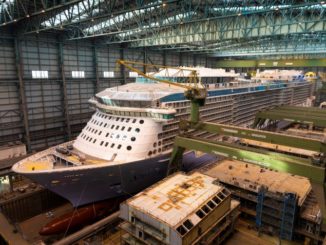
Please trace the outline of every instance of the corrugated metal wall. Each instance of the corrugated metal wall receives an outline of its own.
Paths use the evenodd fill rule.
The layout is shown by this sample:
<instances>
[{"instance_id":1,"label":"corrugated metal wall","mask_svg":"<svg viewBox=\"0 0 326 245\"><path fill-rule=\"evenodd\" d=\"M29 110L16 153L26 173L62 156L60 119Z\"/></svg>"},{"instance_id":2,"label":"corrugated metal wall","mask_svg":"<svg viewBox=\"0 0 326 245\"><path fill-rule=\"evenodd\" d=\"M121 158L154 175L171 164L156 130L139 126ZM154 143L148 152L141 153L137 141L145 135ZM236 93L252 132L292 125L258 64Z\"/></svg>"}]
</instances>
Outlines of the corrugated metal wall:
<instances>
[{"instance_id":1,"label":"corrugated metal wall","mask_svg":"<svg viewBox=\"0 0 326 245\"><path fill-rule=\"evenodd\" d=\"M91 42L79 41L73 41L61 43L57 37L48 34L43 36L33 37L26 37L16 40L12 37L0 37L0 144L20 140L27 144L30 151L39 150L65 141L76 136L91 116L92 112L89 108L87 100L98 91L126 82L132 82L133 78L129 78L129 71L116 68L115 61L120 58L136 61L157 64L176 66L182 65L187 66L200 65L212 67L215 59L202 56L196 56L185 53L163 52L156 52L151 50L122 48L118 46L101 46L95 45ZM37 71L48 71L49 79L32 79L32 70ZM72 71L84 71L85 78L72 78ZM115 71L115 78L104 78L103 71Z\"/></svg>"}]
</instances>

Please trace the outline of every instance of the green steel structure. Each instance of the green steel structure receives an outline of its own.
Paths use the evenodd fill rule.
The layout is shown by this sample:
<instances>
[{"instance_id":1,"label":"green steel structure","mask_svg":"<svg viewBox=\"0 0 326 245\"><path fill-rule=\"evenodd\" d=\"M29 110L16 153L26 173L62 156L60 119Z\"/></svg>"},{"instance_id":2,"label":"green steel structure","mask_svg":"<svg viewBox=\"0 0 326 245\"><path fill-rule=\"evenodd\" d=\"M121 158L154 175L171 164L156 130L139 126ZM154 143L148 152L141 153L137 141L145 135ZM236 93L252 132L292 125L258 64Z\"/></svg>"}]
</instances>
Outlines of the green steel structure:
<instances>
[{"instance_id":1,"label":"green steel structure","mask_svg":"<svg viewBox=\"0 0 326 245\"><path fill-rule=\"evenodd\" d=\"M326 53L326 38L325 13L326 5L324 1L310 0L299 1L295 0L221 1L155 0L117 0L113 1L101 0L70 0L58 1L54 0L40 1L18 0L0 1L0 29L10 28L18 36L51 31L56 32L70 40L96 38L98 42L103 44L124 43L129 47L139 48L148 47L165 50L175 50L181 52L191 52L219 57L240 56L250 56L282 54L305 54L318 55Z\"/></svg>"},{"instance_id":2,"label":"green steel structure","mask_svg":"<svg viewBox=\"0 0 326 245\"><path fill-rule=\"evenodd\" d=\"M217 66L217 67L226 68L275 68L282 67L282 68L286 67L290 68L295 67L326 67L326 59L287 59L279 60L281 59L269 60L220 60L216 62Z\"/></svg>"},{"instance_id":3,"label":"green steel structure","mask_svg":"<svg viewBox=\"0 0 326 245\"><path fill-rule=\"evenodd\" d=\"M314 139L296 136L286 135L279 133L272 132L259 130L240 127L229 125L213 123L205 122L192 123L191 121L181 121L181 129L191 129L202 130L202 131L224 135L237 137L265 142L273 144L280 144L286 146L309 150L319 152L326 152L326 142L324 142Z\"/></svg>"},{"instance_id":4,"label":"green steel structure","mask_svg":"<svg viewBox=\"0 0 326 245\"><path fill-rule=\"evenodd\" d=\"M187 150L194 150L239 160L276 170L306 177L310 180L313 189L317 197L318 201L323 217L323 230L326 231L326 181L325 176L326 172L325 165L325 155L326 153L325 142L307 138L297 137L270 132L233 126L195 121L180 121L180 128L184 134L176 137L173 150L168 168L168 175L182 168L182 161L183 153ZM221 135L234 136L239 138L250 139L258 141L298 148L312 150L318 152L318 159L309 159L261 149L253 147L208 140L203 138L193 137L188 132L188 130L200 130ZM278 107L266 112L258 112L256 118L254 125L262 123L266 118L274 120L285 120L296 122L301 122L315 126L326 127L326 111L318 108L307 108L291 106Z\"/></svg>"},{"instance_id":5,"label":"green steel structure","mask_svg":"<svg viewBox=\"0 0 326 245\"><path fill-rule=\"evenodd\" d=\"M263 124L267 119L272 120L279 120L297 123L306 124L313 126L321 127L326 128L326 110L318 108L289 106L282 106L271 109L262 111L257 113L255 117L255 122L254 120L253 128Z\"/></svg>"}]
</instances>

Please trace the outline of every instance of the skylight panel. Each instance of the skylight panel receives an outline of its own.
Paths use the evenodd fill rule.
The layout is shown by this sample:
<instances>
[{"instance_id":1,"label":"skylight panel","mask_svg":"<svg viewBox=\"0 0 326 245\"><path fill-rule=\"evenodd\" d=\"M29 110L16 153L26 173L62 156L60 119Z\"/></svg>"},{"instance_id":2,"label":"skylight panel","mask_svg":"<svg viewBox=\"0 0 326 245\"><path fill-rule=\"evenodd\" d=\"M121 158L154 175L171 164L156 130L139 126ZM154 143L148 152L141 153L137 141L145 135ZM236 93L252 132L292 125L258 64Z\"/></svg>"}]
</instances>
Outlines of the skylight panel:
<instances>
[{"instance_id":1,"label":"skylight panel","mask_svg":"<svg viewBox=\"0 0 326 245\"><path fill-rule=\"evenodd\" d=\"M87 0L84 0L76 4L53 17L47 20L42 23L44 26L57 26L67 21L71 20L72 23L85 19L90 15L86 14L91 11L93 16L99 12L99 8L95 8L98 4L105 1L106 0L95 0L91 1Z\"/></svg>"},{"instance_id":2,"label":"skylight panel","mask_svg":"<svg viewBox=\"0 0 326 245\"><path fill-rule=\"evenodd\" d=\"M112 18L94 25L90 27L84 29L85 32L90 33L94 33L102 29L105 29L131 19L135 17L136 16L142 15L146 13L152 12L152 11L161 7L162 6L156 4L160 4L163 2L160 0L149 4L145 6L147 8L132 11L124 13L125 14L118 15ZM158 6L149 7L155 5L156 5Z\"/></svg>"}]
</instances>

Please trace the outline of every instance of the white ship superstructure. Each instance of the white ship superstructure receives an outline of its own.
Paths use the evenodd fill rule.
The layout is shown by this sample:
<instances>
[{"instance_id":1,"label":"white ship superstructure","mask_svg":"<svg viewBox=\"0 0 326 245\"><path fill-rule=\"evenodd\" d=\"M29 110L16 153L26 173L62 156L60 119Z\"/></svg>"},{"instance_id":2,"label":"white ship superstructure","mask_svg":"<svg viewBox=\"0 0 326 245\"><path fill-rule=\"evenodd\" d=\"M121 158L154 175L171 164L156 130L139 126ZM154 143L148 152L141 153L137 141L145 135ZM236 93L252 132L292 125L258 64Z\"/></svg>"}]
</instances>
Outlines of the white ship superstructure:
<instances>
[{"instance_id":1,"label":"white ship superstructure","mask_svg":"<svg viewBox=\"0 0 326 245\"><path fill-rule=\"evenodd\" d=\"M73 205L77 206L121 195L137 193L165 176L168 162L174 139L178 132L178 123L180 119L188 119L190 112L190 102L184 97L184 89L139 77L136 82L107 89L97 94L88 101L96 111L75 141L68 142L28 157L14 165L13 170L18 173L25 175L71 201ZM250 81L237 79L239 75L233 72L229 73L221 69L193 68L197 70L199 76L207 88L208 94L205 106L200 109L201 119L206 121L239 125L249 125L252 121L257 110L283 104L300 104L305 102L310 95L310 83L303 80L261 82L257 80ZM179 74L170 69L163 69L155 75L174 81L188 74ZM205 155L197 159L193 153L187 153L184 160L189 165L210 160L211 156Z\"/></svg>"}]
</instances>

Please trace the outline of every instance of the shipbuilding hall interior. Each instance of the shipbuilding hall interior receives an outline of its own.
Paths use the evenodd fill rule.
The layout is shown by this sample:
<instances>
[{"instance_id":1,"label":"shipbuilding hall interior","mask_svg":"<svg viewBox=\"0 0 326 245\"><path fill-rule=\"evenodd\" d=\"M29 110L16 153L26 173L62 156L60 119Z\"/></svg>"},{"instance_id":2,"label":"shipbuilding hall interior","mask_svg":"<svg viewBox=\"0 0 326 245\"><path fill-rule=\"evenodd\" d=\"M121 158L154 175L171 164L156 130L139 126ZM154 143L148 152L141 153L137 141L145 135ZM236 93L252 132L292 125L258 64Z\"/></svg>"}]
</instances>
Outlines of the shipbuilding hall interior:
<instances>
[{"instance_id":1,"label":"shipbuilding hall interior","mask_svg":"<svg viewBox=\"0 0 326 245\"><path fill-rule=\"evenodd\" d=\"M326 2L314 0L135 0L0 0L0 244L20 245L35 244L96 244L111 245L162 244L181 245L200 244L253 245L294 244L317 245L326 244Z\"/></svg>"}]
</instances>

